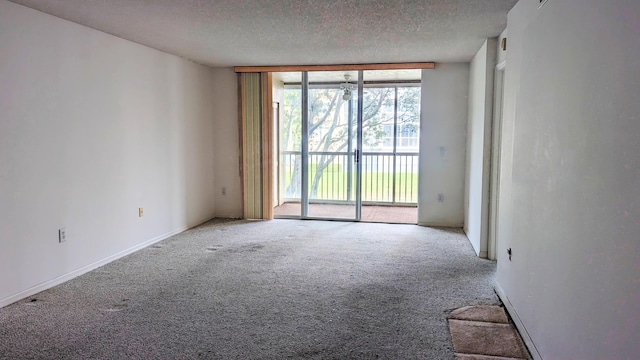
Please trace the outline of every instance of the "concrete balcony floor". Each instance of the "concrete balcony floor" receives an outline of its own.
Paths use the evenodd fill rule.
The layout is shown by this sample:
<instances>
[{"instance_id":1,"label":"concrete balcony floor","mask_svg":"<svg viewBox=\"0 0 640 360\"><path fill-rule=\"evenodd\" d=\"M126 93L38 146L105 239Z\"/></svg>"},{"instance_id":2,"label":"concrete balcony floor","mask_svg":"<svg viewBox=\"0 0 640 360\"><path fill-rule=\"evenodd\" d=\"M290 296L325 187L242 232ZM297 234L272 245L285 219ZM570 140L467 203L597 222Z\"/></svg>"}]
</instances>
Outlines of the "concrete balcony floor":
<instances>
[{"instance_id":1,"label":"concrete balcony floor","mask_svg":"<svg viewBox=\"0 0 640 360\"><path fill-rule=\"evenodd\" d=\"M417 224L417 207L399 206L362 205L362 222L390 223L409 224ZM348 219L353 219L355 215L355 209L353 205L330 204L309 204L309 217ZM274 214L276 217L283 216L300 216L301 212L301 207L300 203L292 203L288 202L274 208Z\"/></svg>"}]
</instances>

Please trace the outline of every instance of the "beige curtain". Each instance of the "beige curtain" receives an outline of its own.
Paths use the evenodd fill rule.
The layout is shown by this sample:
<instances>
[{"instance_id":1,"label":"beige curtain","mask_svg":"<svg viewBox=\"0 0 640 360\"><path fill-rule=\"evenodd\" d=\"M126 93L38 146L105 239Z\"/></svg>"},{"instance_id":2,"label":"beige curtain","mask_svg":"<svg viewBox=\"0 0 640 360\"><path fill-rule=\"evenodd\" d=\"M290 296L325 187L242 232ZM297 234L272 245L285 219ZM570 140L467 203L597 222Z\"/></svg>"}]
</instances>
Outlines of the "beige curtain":
<instances>
[{"instance_id":1,"label":"beige curtain","mask_svg":"<svg viewBox=\"0 0 640 360\"><path fill-rule=\"evenodd\" d=\"M272 139L273 129L271 115L272 117L271 73L241 73L240 78L240 89L242 161L244 217L248 219L273 219L272 168Z\"/></svg>"}]
</instances>

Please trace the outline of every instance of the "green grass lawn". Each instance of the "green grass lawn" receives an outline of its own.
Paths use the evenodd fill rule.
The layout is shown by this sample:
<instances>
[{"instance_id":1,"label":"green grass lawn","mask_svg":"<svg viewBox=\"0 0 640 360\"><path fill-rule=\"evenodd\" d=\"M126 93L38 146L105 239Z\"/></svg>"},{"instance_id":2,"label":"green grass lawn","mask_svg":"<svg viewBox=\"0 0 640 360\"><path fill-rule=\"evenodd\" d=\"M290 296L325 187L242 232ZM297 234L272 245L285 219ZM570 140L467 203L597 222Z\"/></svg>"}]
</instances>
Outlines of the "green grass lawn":
<instances>
[{"instance_id":1,"label":"green grass lawn","mask_svg":"<svg viewBox=\"0 0 640 360\"><path fill-rule=\"evenodd\" d=\"M355 188L355 171L352 177L352 192L351 199L347 199L348 179L347 172L342 170L339 166L328 166L324 171L317 184L317 194L311 198L314 200L336 200L341 201L354 200ZM365 172L362 173L362 200L373 202L393 202L394 175L390 172ZM417 173L398 172L395 175L395 202L402 203L417 203L417 198L418 177ZM310 183L315 178L316 170L316 166L310 166ZM291 180L291 172L286 174L285 190Z\"/></svg>"}]
</instances>

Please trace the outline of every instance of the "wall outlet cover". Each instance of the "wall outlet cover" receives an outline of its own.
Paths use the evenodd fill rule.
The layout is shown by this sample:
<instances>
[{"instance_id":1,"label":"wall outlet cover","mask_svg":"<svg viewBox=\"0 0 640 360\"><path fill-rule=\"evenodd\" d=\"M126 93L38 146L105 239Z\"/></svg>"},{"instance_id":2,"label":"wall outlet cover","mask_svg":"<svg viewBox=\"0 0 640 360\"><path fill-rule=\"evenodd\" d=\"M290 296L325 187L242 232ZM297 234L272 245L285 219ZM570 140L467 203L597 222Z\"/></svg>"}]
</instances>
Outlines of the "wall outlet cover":
<instances>
[{"instance_id":1,"label":"wall outlet cover","mask_svg":"<svg viewBox=\"0 0 640 360\"><path fill-rule=\"evenodd\" d=\"M59 242L61 243L66 242L66 229L64 228L60 228L59 231Z\"/></svg>"}]
</instances>

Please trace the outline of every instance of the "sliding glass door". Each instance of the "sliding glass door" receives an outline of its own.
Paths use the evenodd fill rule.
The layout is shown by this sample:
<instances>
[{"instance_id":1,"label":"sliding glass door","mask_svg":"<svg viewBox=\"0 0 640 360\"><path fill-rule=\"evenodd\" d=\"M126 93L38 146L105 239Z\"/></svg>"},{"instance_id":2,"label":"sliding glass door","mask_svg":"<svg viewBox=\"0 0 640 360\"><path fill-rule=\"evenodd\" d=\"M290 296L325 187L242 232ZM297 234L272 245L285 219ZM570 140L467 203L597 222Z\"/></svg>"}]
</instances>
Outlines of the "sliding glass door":
<instances>
[{"instance_id":1,"label":"sliding glass door","mask_svg":"<svg viewBox=\"0 0 640 360\"><path fill-rule=\"evenodd\" d=\"M418 141L420 114L420 71L323 71L313 72L279 73L274 76L274 101L281 103L278 130L279 135L278 172L280 176L277 200L274 211L276 217L339 219L350 220L403 222L415 223L417 197Z\"/></svg>"}]
</instances>

